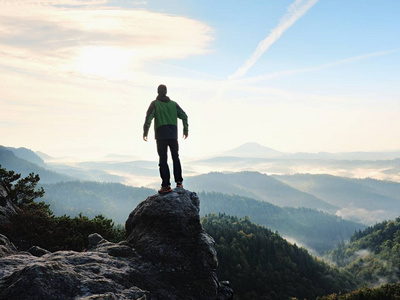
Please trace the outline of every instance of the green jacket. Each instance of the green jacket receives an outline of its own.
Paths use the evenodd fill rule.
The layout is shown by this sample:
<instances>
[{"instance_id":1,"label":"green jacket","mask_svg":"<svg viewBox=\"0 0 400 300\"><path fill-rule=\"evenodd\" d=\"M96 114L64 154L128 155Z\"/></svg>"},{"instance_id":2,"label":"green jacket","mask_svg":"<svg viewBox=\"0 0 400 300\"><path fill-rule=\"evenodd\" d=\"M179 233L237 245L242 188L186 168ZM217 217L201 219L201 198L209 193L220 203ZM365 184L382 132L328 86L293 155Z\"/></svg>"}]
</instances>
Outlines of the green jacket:
<instances>
[{"instance_id":1,"label":"green jacket","mask_svg":"<svg viewBox=\"0 0 400 300\"><path fill-rule=\"evenodd\" d=\"M147 136L153 118L155 119L154 126L156 139L178 139L177 128L177 118L181 119L183 124L183 131L184 135L188 135L188 117L179 105L168 97L159 95L156 100L152 101L147 111L147 112L143 128L143 135Z\"/></svg>"}]
</instances>

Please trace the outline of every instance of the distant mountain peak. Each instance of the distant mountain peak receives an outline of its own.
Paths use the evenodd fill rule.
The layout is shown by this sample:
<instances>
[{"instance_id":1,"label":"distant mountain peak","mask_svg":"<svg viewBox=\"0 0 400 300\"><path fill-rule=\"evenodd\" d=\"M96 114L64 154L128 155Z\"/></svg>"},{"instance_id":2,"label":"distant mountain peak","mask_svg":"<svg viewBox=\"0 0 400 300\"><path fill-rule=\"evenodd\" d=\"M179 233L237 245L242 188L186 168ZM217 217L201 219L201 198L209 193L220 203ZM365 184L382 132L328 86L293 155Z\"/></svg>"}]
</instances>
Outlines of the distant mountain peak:
<instances>
[{"instance_id":1,"label":"distant mountain peak","mask_svg":"<svg viewBox=\"0 0 400 300\"><path fill-rule=\"evenodd\" d=\"M243 144L238 147L228 151L223 154L226 155L242 157L247 157L268 158L277 157L285 155L285 153L276 150L268 147L266 147L258 143L254 142L250 142Z\"/></svg>"}]
</instances>

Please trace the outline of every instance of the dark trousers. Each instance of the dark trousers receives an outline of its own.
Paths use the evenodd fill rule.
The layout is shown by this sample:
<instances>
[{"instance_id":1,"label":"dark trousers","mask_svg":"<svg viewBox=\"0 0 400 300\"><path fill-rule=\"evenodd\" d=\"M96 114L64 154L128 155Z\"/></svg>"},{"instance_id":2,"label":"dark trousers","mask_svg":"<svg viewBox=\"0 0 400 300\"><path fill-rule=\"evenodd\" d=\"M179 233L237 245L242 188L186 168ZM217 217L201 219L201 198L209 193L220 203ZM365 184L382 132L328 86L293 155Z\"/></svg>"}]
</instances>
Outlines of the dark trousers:
<instances>
[{"instance_id":1,"label":"dark trousers","mask_svg":"<svg viewBox=\"0 0 400 300\"><path fill-rule=\"evenodd\" d=\"M170 150L173 162L173 166L174 176L175 182L183 182L181 165L178 152L179 150L178 139L157 139L157 150L159 157L159 170L162 181L162 186L170 186L170 172L167 160L168 160L168 146Z\"/></svg>"}]
</instances>

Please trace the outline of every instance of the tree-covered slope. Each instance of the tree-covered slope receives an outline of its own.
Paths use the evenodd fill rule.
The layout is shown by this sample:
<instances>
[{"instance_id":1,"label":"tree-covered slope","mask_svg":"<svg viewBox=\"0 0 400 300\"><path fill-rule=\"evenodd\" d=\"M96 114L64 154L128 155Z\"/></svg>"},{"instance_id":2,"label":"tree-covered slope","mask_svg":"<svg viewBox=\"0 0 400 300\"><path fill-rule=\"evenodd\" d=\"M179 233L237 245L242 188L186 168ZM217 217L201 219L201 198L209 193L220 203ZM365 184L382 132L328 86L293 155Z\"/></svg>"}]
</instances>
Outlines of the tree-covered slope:
<instances>
[{"instance_id":1,"label":"tree-covered slope","mask_svg":"<svg viewBox=\"0 0 400 300\"><path fill-rule=\"evenodd\" d=\"M356 290L346 294L337 293L322 297L318 297L317 300L395 300L400 299L400 284L385 284L381 286L376 288L363 287L365 288Z\"/></svg>"},{"instance_id":2,"label":"tree-covered slope","mask_svg":"<svg viewBox=\"0 0 400 300\"><path fill-rule=\"evenodd\" d=\"M55 215L60 216L64 214L76 216L80 213L92 217L101 214L113 219L116 224L124 224L128 216L128 212L132 211L138 204L152 194L156 193L156 191L148 188L139 188L127 186L117 183L111 183L71 181L52 184L47 184L43 185L46 192L42 200L50 205Z\"/></svg>"},{"instance_id":3,"label":"tree-covered slope","mask_svg":"<svg viewBox=\"0 0 400 300\"><path fill-rule=\"evenodd\" d=\"M396 218L395 220L385 221L367 228L363 231L356 232L351 239L349 244L341 244L334 250L330 253L329 258L339 266L347 270L356 276L361 281L371 286L384 283L398 283L400 276L400 218Z\"/></svg>"},{"instance_id":4,"label":"tree-covered slope","mask_svg":"<svg viewBox=\"0 0 400 300\"><path fill-rule=\"evenodd\" d=\"M82 215L72 218L68 216L55 217L48 204L38 200L43 196L44 192L43 188L36 188L40 179L39 175L31 173L25 178L11 170L7 170L0 165L0 180L4 193L0 195L0 199L3 206L4 200L9 201L18 208L15 214L10 214L4 219L0 225L0 234L4 235L20 250L27 250L34 246L38 246L51 251L64 250L76 250L81 251L88 248L88 235L95 232L100 234L107 239L117 241L121 240L124 232L119 228L115 228L112 220L99 215L91 219ZM6 195L7 199L2 198Z\"/></svg>"},{"instance_id":5,"label":"tree-covered slope","mask_svg":"<svg viewBox=\"0 0 400 300\"><path fill-rule=\"evenodd\" d=\"M202 218L202 224L206 232L210 234L216 242L219 264L217 271L220 280L229 280L235 293L235 299L239 300L270 299L288 299L293 296L302 299L314 299L319 296L341 291L350 291L355 288L356 284L349 273L332 267L310 255L306 250L295 245L290 244L277 233L253 223L247 218L241 218L233 217L222 214L212 214Z\"/></svg>"},{"instance_id":6,"label":"tree-covered slope","mask_svg":"<svg viewBox=\"0 0 400 300\"><path fill-rule=\"evenodd\" d=\"M241 217L250 216L254 222L277 231L281 234L294 239L301 244L320 253L331 250L342 240L348 240L356 230L363 229L363 225L345 220L338 217L310 209L281 208L272 204L241 196L201 192L199 195L201 216L214 212L219 213L224 213ZM43 185L46 192L43 199L46 203L50 204L55 214L59 216L65 214L75 216L81 213L90 217L100 214L112 219L118 224L123 224L127 217L126 212L130 211L149 196L155 194L155 190L144 188L137 188L114 183L84 182L75 181Z\"/></svg>"},{"instance_id":7,"label":"tree-covered slope","mask_svg":"<svg viewBox=\"0 0 400 300\"><path fill-rule=\"evenodd\" d=\"M327 250L333 249L341 240L348 240L357 231L366 227L364 225L343 219L339 217L321 212L313 209L303 208L299 208L279 207L269 203L241 196L210 192L199 192L201 215L205 215L211 213L224 213L240 217L248 216L256 223L278 232L282 235L293 238L299 243L320 253Z\"/></svg>"}]
</instances>

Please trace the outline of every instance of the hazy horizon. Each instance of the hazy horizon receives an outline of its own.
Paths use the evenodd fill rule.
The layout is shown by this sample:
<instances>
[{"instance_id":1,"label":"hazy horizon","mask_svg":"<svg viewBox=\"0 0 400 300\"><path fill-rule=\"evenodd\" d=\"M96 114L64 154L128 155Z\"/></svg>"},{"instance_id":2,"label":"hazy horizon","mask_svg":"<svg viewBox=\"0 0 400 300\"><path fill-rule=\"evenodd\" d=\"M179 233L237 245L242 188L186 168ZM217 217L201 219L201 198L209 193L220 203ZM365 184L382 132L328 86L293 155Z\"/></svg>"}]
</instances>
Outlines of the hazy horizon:
<instances>
[{"instance_id":1,"label":"hazy horizon","mask_svg":"<svg viewBox=\"0 0 400 300\"><path fill-rule=\"evenodd\" d=\"M246 142L231 148L223 149L223 148L218 151L213 151L196 156L190 156L185 153L180 155L183 160L197 160L227 156L236 156L232 153L237 150L242 152L246 149L250 150L255 149L260 153L264 150L278 152L282 156L301 154L312 154L310 155L327 154L338 155L345 154L370 153L374 154L385 153L400 153L400 149L384 149L372 151L357 150L353 151L335 152L322 151L312 152L305 152L299 151L289 152L285 152L254 142ZM79 155L83 153L77 153L77 155L65 155L61 156L53 155L45 149L31 149L25 145L21 146L5 145L0 145L1 146L18 149L19 148L25 148L30 150L41 156L50 156L46 161L60 162L67 161L72 162L97 161L106 160L123 161L144 160L157 161L158 157L155 149L151 149L153 153L148 153L145 155L139 156L134 153L124 153L120 152L100 154L96 156L89 155L85 156ZM264 155L258 156L258 158L268 157L268 152ZM248 155L245 157L252 157ZM253 157L257 159L257 156Z\"/></svg>"},{"instance_id":2,"label":"hazy horizon","mask_svg":"<svg viewBox=\"0 0 400 300\"><path fill-rule=\"evenodd\" d=\"M215 172L231 173L238 172L257 172L268 175L287 175L300 174L329 175L348 178L362 179L369 178L387 181L400 182L398 163L400 156L400 151L379 152L307 153L290 153L280 152L275 149L268 148L254 142L245 144L235 148L200 157L193 157L181 156L184 174L184 178ZM100 181L109 180L132 186L142 186L156 189L159 185L158 156L150 153L148 157L140 157L131 155L115 154L109 154L105 156L83 158L69 156L65 157L51 157L44 151L39 151L35 154L41 157L49 168L77 179ZM29 160L33 156L28 152L23 151L15 154Z\"/></svg>"},{"instance_id":3,"label":"hazy horizon","mask_svg":"<svg viewBox=\"0 0 400 300\"><path fill-rule=\"evenodd\" d=\"M393 151L400 149L400 122L399 88L400 41L397 37L400 30L400 2L392 0L382 2L297 0L240 2L222 1L180 1L58 0L27 1L0 1L0 86L2 119L0 123L1 144L10 147L24 147L56 157L100 158L112 153L157 160L153 129L146 144L142 139L142 128L147 107L155 97L158 84L167 84L169 96L180 104L189 116L189 139L180 141L181 157L203 157L235 148L247 142L254 142L282 152L316 152Z\"/></svg>"}]
</instances>

